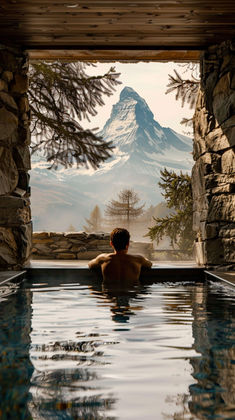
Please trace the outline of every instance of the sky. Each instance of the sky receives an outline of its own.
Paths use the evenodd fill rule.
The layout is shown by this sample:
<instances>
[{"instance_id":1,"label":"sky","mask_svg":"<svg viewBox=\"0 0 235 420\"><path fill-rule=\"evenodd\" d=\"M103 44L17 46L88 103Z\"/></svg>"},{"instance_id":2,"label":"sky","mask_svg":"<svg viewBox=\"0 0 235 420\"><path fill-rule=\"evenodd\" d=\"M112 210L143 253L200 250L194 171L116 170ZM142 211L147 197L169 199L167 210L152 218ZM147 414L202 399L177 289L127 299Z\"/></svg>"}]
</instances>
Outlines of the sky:
<instances>
[{"instance_id":1,"label":"sky","mask_svg":"<svg viewBox=\"0 0 235 420\"><path fill-rule=\"evenodd\" d=\"M110 97L104 97L105 106L97 107L98 114L94 117L90 123L84 120L83 123L84 128L97 128L102 129L110 115L113 105L118 102L121 90L126 86L133 88L147 103L154 115L155 120L163 127L169 127L182 134L186 134L187 128L180 124L183 117L189 118L194 114L187 104L182 109L181 102L175 100L175 93L165 94L169 80L169 74L174 74L174 68L183 76L191 78L191 71L185 72L185 65L174 63L165 63L153 62L147 63L143 62L137 63L118 63L97 63L96 68L88 67L85 71L90 75L94 75L103 74L107 72L111 66L114 66L117 72L121 74L119 78L122 84L117 86L114 94Z\"/></svg>"}]
</instances>

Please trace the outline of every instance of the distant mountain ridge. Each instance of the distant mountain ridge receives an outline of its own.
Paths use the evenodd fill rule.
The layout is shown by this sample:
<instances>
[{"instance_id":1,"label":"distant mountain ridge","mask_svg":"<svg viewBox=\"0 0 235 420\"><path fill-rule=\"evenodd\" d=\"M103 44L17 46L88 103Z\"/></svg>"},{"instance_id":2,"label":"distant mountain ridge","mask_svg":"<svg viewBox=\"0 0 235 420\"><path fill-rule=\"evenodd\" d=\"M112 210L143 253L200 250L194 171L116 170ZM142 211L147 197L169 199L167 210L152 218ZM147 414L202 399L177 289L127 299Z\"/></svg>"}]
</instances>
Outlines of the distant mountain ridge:
<instances>
[{"instance_id":1,"label":"distant mountain ridge","mask_svg":"<svg viewBox=\"0 0 235 420\"><path fill-rule=\"evenodd\" d=\"M170 128L163 127L155 120L152 112L144 99L139 96L137 92L130 87L125 87L121 92L119 101L113 107L110 117L99 134L107 141L112 141L115 147L112 157L102 164L96 172L92 169L62 169L55 171L47 171L45 161L40 157L33 159L31 176L33 216L35 214L35 229L42 229L46 223L45 229L58 230L65 230L71 222L77 229L81 229L84 222L84 217L88 216L93 207L97 204L103 209L105 204L111 199L116 197L117 193L124 188L133 188L139 195L143 202L148 206L162 201L162 197L157 184L160 177L160 170L166 167L177 172L180 170L190 172L192 165L192 139L177 133ZM56 194L56 206L54 199Z\"/></svg>"},{"instance_id":2,"label":"distant mountain ridge","mask_svg":"<svg viewBox=\"0 0 235 420\"><path fill-rule=\"evenodd\" d=\"M131 142L135 145L142 146L143 150L148 150L151 146L155 148L154 151L162 152L161 148L165 149L166 147L170 145L182 151L191 151L191 145L188 137L178 134L173 130L169 128L162 128L158 122L154 120L154 116L144 99L139 96L131 87L125 87L120 94L120 99L118 103L114 105L112 110L111 115L100 133L106 140L107 136L110 140L114 140L114 144L117 142L119 146L127 145L129 147Z\"/></svg>"},{"instance_id":3,"label":"distant mountain ridge","mask_svg":"<svg viewBox=\"0 0 235 420\"><path fill-rule=\"evenodd\" d=\"M188 170L191 165L192 160L190 153L192 150L192 141L187 137L177 133L173 130L169 128L163 128L154 118L153 114L144 99L139 96L131 87L125 87L120 94L120 99L118 103L114 105L110 116L103 129L99 134L106 140L111 140L116 147L113 160L119 156L120 160L117 164L117 168L121 166L130 167L135 172L137 165L143 173L159 174L159 168L166 166L176 170L181 169Z\"/></svg>"}]
</instances>

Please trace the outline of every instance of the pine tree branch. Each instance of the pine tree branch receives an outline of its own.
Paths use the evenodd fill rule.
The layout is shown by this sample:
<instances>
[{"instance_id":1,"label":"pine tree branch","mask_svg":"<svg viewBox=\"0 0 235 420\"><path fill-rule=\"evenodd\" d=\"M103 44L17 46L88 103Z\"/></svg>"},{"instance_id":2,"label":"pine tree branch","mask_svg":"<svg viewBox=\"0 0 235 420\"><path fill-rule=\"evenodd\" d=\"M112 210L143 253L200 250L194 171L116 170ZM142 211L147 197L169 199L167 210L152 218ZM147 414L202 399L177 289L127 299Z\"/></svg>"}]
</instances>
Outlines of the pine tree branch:
<instances>
[{"instance_id":1,"label":"pine tree branch","mask_svg":"<svg viewBox=\"0 0 235 420\"><path fill-rule=\"evenodd\" d=\"M79 166L87 166L91 165L96 170L102 162L111 156L113 147L111 142L104 142L102 138L97 136L93 130L85 130L81 125L80 121L83 119L89 120L89 115L93 116L97 114L96 105L104 105L103 96L110 96L115 89L115 86L121 82L117 80L119 76L112 67L106 74L102 75L89 77L85 72L85 68L90 64L78 63L52 63L38 62L32 64L30 68L30 81L29 96L31 109L33 132L33 137L32 152L42 151L51 164L51 168L57 168L59 164L67 167L71 166L75 163Z\"/></svg>"},{"instance_id":2,"label":"pine tree branch","mask_svg":"<svg viewBox=\"0 0 235 420\"><path fill-rule=\"evenodd\" d=\"M168 88L166 92L166 94L168 94L172 92L175 92L175 99L177 100L181 100L181 104L182 108L186 103L188 103L191 109L195 107L197 96L200 81L197 79L192 75L192 79L183 79L180 75L175 69L174 71L175 75L168 75L169 77L169 82L167 86Z\"/></svg>"}]
</instances>

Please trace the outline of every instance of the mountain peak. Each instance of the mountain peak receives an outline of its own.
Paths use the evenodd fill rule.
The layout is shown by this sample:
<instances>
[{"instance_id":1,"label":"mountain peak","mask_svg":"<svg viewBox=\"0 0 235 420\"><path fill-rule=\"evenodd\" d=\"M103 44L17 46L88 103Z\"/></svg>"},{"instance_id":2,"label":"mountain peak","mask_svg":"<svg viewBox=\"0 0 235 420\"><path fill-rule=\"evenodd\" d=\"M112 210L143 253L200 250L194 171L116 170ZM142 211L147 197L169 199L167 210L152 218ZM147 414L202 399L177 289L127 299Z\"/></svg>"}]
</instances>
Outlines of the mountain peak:
<instances>
[{"instance_id":1,"label":"mountain peak","mask_svg":"<svg viewBox=\"0 0 235 420\"><path fill-rule=\"evenodd\" d=\"M119 151L128 157L129 162L133 160L139 164L144 158L146 162L152 161L152 165L154 165L154 155L161 154L171 148L176 152L187 152L191 150L191 146L189 146L187 139L169 129L164 128L155 120L152 112L146 102L135 90L127 86L122 89L120 96L120 100L113 106L111 114L103 129L99 134L107 141L112 141L114 145L118 147Z\"/></svg>"},{"instance_id":2,"label":"mountain peak","mask_svg":"<svg viewBox=\"0 0 235 420\"><path fill-rule=\"evenodd\" d=\"M120 94L120 101L121 101L127 98L132 98L137 100L137 101L141 99L141 98L137 93L135 90L130 87L126 86L127 87L124 87Z\"/></svg>"}]
</instances>

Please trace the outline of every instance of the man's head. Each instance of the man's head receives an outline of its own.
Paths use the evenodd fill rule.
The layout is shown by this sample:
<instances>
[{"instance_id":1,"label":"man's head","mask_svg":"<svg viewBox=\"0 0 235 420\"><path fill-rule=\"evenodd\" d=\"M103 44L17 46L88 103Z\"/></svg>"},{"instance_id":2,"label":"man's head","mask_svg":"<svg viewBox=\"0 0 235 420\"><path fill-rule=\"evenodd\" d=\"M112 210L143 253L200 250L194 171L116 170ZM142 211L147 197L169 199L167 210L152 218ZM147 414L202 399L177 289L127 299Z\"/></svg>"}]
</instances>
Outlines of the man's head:
<instances>
[{"instance_id":1,"label":"man's head","mask_svg":"<svg viewBox=\"0 0 235 420\"><path fill-rule=\"evenodd\" d=\"M111 243L112 247L113 246L116 251L126 250L128 247L130 239L130 235L128 231L126 229L122 228L115 228L111 233L110 237Z\"/></svg>"}]
</instances>

